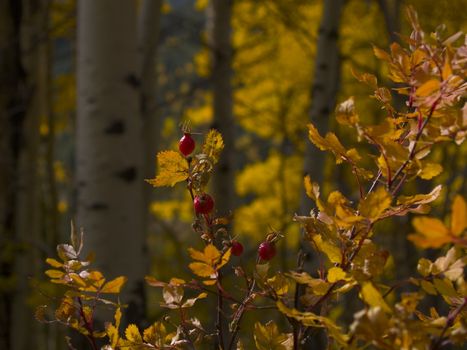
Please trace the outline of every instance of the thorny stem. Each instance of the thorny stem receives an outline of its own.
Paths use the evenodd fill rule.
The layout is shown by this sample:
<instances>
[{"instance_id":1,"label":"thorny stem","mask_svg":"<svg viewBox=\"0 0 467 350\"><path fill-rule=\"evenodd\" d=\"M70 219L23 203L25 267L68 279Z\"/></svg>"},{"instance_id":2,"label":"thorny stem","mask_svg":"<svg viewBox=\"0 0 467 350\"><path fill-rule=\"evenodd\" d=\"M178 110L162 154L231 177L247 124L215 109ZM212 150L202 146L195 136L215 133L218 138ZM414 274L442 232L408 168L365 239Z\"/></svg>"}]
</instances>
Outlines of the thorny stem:
<instances>
[{"instance_id":1,"label":"thorny stem","mask_svg":"<svg viewBox=\"0 0 467 350\"><path fill-rule=\"evenodd\" d=\"M216 284L218 289L217 304L217 314L216 327L218 332L218 336L219 348L223 350L224 350L223 324L223 319L222 321L223 313L223 294L221 285L222 275L220 271L218 271L217 278L217 282Z\"/></svg>"},{"instance_id":2,"label":"thorny stem","mask_svg":"<svg viewBox=\"0 0 467 350\"><path fill-rule=\"evenodd\" d=\"M430 349L433 350L438 350L442 345L443 339L448 329L453 325L455 320L467 304L467 296L466 298L465 296L463 301L456 309L449 313L447 318L446 323L441 333Z\"/></svg>"},{"instance_id":3,"label":"thorny stem","mask_svg":"<svg viewBox=\"0 0 467 350\"><path fill-rule=\"evenodd\" d=\"M295 320L292 324L293 330L293 350L298 350L299 348L299 342L302 329L300 323ZM297 272L302 273L305 260L305 255L301 250L298 255L297 262ZM300 286L301 285L297 282L295 283L294 302L294 308L297 309L299 308Z\"/></svg>"},{"instance_id":4,"label":"thorny stem","mask_svg":"<svg viewBox=\"0 0 467 350\"><path fill-rule=\"evenodd\" d=\"M228 350L232 350L236 343L236 338L240 329L240 323L246 310L246 307L250 300L256 286L256 281L254 278L249 288L246 296L240 305L235 313L233 318L233 322L235 322L235 325L230 342L228 346ZM257 265L259 262L259 258L258 256L256 263Z\"/></svg>"},{"instance_id":5,"label":"thorny stem","mask_svg":"<svg viewBox=\"0 0 467 350\"><path fill-rule=\"evenodd\" d=\"M431 107L428 115L419 129L416 135L413 146L410 153L408 158L399 168L396 172L393 178L391 183L388 182L388 188L391 188L397 179L413 159L416 154L416 147L419 140L426 126L430 120L439 102L441 97L435 100ZM402 181L396 186L398 190L401 186ZM392 193L395 194L396 192Z\"/></svg>"},{"instance_id":6,"label":"thorny stem","mask_svg":"<svg viewBox=\"0 0 467 350\"><path fill-rule=\"evenodd\" d=\"M80 317L83 319L84 325L89 334L89 335L85 337L87 338L91 345L93 350L98 350L98 349L93 333L93 327L92 323L88 321L84 313L84 310L82 300L79 296L77 299L80 307L79 310Z\"/></svg>"}]
</instances>

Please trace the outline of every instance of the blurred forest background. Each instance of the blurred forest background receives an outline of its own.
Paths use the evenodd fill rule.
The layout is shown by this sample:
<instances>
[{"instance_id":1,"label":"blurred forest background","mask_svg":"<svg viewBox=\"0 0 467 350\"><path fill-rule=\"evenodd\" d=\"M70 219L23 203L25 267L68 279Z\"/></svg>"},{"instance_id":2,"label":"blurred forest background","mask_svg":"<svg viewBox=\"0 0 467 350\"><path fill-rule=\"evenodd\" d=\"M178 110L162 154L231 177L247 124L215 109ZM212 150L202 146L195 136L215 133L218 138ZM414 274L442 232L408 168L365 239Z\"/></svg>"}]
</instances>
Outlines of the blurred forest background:
<instances>
[{"instance_id":1,"label":"blurred forest background","mask_svg":"<svg viewBox=\"0 0 467 350\"><path fill-rule=\"evenodd\" d=\"M55 255L54 246L68 239L71 220L84 229L86 250L96 252L96 263L109 278L124 274L130 278L122 298L129 304L128 319L139 323L161 317L157 294L144 288L143 277L148 273L164 281L173 276L191 278L185 263L187 247L193 244L191 199L183 186L156 191L142 180L154 177L156 152L175 148L181 135L180 123L190 121L193 133L203 133L214 127L222 132L226 146L211 188L219 215L234 214L233 232L246 246L245 263L255 257L257 244L271 228L285 233L276 264L283 269L294 267L300 230L291 220L294 213L309 213L311 204L303 198L302 179L305 172L322 185L324 195L336 188L353 197L358 195L348 168L335 168L334 160L313 148L306 135L306 123L312 119L322 132L337 126L332 117L336 103L354 95L361 117L370 122L382 114L367 96L371 92L354 78L351 71L370 72L384 81L385 67L374 58L372 44L382 48L399 39L396 33L410 34L403 7L413 4L427 33L444 23L447 32L467 31L466 0L131 0L0 0L0 349L65 349L64 330L58 326L44 326L33 319L34 308L54 296L54 288L44 281L44 258ZM465 193L466 148L447 147L433 155L445 168L436 181L449 185L435 208L435 214L444 215L454 193ZM387 233L383 242L394 256L394 275L402 279L416 264L417 256L431 253L418 251L404 238L412 230L406 217L378 229ZM356 142L339 127L335 131L347 144ZM414 184L421 193L432 188L429 180ZM193 135L199 145L203 135Z\"/></svg>"}]
</instances>

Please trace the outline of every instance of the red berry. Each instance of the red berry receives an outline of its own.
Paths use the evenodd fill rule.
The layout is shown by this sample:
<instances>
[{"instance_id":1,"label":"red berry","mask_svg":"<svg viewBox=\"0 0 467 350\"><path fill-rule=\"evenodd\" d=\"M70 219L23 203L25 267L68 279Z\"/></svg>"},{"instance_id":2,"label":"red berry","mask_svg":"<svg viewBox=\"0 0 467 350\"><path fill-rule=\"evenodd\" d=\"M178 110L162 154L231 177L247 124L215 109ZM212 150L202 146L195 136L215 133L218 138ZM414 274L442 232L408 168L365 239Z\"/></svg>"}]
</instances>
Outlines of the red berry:
<instances>
[{"instance_id":1,"label":"red berry","mask_svg":"<svg viewBox=\"0 0 467 350\"><path fill-rule=\"evenodd\" d=\"M240 256L243 252L243 246L240 242L236 241L232 241L231 244L231 253L235 256Z\"/></svg>"},{"instance_id":2,"label":"red berry","mask_svg":"<svg viewBox=\"0 0 467 350\"><path fill-rule=\"evenodd\" d=\"M195 142L191 136L190 133L184 133L184 136L180 139L179 144L179 149L181 153L185 156L186 156L190 155L193 151L195 147Z\"/></svg>"},{"instance_id":3,"label":"red berry","mask_svg":"<svg viewBox=\"0 0 467 350\"><path fill-rule=\"evenodd\" d=\"M212 197L208 194L204 193L203 194L195 196L194 201L194 208L196 213L199 214L209 214L212 210L214 207L214 201Z\"/></svg>"},{"instance_id":4,"label":"red berry","mask_svg":"<svg viewBox=\"0 0 467 350\"><path fill-rule=\"evenodd\" d=\"M259 257L263 260L267 261L272 259L276 254L276 248L274 244L268 241L267 241L260 243L258 250Z\"/></svg>"}]
</instances>

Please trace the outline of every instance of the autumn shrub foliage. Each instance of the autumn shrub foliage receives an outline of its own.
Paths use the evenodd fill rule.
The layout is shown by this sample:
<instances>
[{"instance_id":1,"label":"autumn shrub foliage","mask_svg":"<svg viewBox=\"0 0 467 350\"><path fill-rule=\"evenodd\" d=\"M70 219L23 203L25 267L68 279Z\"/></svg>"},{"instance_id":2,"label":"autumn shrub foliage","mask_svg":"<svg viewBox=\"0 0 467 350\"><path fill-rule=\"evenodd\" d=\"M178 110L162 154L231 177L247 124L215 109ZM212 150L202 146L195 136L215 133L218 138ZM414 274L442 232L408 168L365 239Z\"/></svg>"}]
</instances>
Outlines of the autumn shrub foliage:
<instances>
[{"instance_id":1,"label":"autumn shrub foliage","mask_svg":"<svg viewBox=\"0 0 467 350\"><path fill-rule=\"evenodd\" d=\"M175 277L168 281L161 281L154 277L145 277L149 286L161 289L167 316L142 330L132 323L122 330L120 326L124 302L116 298L125 281L125 276L107 281L100 272L92 268L90 260L81 258L82 236L72 229L71 244L58 245L59 260L46 259L52 269L45 271L51 282L66 285L63 297L52 315L45 306L38 309L37 317L45 322L59 322L77 331L89 340L90 347L97 350L99 337L107 344L102 349L243 349L246 338L259 349L299 349L317 329L325 333L328 349L362 349L367 347L382 349L441 349L447 345L462 346L467 338L467 288L464 278L467 204L461 195L452 196L448 218L427 217L432 202L440 195L443 186L439 184L427 193L402 194L405 184L418 178L431 180L443 171L441 164L430 160L430 151L447 143L463 144L467 125L466 89L467 48L462 32L446 38L439 33L427 35L421 30L415 12L408 10L413 30L410 37L401 37L404 45L392 44L389 52L374 47L375 56L386 63L395 94L403 97L405 105L397 110L390 89L380 85L374 75L355 72L355 77L374 91L371 97L381 105L382 112L377 124L369 125L361 122L352 97L341 103L336 110L337 122L352 129L359 142L369 144L373 152L361 155L357 149L344 146L332 131L322 136L312 124L308 125L310 141L317 147L334 155L337 163L352 168L356 197L349 198L339 191L332 191L327 198L321 198L319 185L309 177L304 178L305 191L316 207L307 215L290 217L303 228L302 239L321 261L316 271L306 271L299 252L297 269L289 271L275 271L270 263L287 233L265 231L263 240L257 244L254 268L248 270L237 262L244 249L241 236L233 237L229 231L228 219L216 216L216 199L210 194L208 184L223 149L223 138L215 129L208 132L202 145L197 145L186 129L178 150L161 151L157 156L159 166L158 175L146 182L156 187L184 183L193 200L193 240L185 244L192 261L188 266L194 277L188 281ZM407 237L419 248L436 248L439 256L431 259L421 258L412 276L402 281L383 279L390 253L374 242L378 232L376 224L394 217L411 215L414 232ZM362 306L348 325L332 315L331 310L342 301L345 294L356 299L351 303ZM241 328L245 313L257 314L264 308L275 310L277 322L255 323L254 329ZM208 298L214 298L210 312L212 324L202 324L192 308L195 303L205 303ZM102 305L113 308L114 316L99 330L93 323L95 310ZM428 310L422 305L427 298L438 300ZM235 280L233 287L224 283L227 277ZM410 292L400 292L402 286L410 286Z\"/></svg>"}]
</instances>

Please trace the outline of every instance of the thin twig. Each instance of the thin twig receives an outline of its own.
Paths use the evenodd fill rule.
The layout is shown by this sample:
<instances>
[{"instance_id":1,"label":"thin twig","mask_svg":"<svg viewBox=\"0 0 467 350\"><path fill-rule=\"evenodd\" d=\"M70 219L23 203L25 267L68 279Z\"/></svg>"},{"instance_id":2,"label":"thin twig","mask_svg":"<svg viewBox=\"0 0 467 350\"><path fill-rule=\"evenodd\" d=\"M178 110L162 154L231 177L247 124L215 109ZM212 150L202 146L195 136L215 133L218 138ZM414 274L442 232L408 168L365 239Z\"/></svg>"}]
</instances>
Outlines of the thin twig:
<instances>
[{"instance_id":1,"label":"thin twig","mask_svg":"<svg viewBox=\"0 0 467 350\"><path fill-rule=\"evenodd\" d=\"M455 320L460 313L467 304L467 297L464 297L463 303L460 304L456 309L449 313L446 323L440 335L437 340L433 344L431 348L429 349L433 350L437 350L441 347L443 339L448 329L453 325Z\"/></svg>"}]
</instances>

